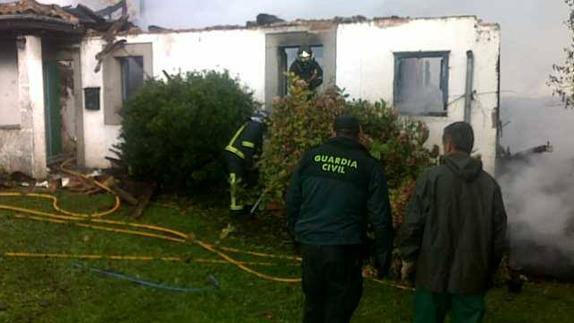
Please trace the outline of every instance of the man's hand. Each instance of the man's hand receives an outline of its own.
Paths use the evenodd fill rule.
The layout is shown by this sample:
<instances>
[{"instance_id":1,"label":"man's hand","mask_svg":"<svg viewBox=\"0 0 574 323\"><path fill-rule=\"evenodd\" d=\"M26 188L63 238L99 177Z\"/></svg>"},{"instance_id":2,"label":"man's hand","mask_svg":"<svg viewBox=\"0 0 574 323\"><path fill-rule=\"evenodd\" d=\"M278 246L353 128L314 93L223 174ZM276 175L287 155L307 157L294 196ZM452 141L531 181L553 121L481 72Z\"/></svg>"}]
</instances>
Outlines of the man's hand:
<instances>
[{"instance_id":1,"label":"man's hand","mask_svg":"<svg viewBox=\"0 0 574 323\"><path fill-rule=\"evenodd\" d=\"M308 83L304 80L300 79L295 82L295 84L296 86L302 88L306 88L308 87Z\"/></svg>"}]
</instances>

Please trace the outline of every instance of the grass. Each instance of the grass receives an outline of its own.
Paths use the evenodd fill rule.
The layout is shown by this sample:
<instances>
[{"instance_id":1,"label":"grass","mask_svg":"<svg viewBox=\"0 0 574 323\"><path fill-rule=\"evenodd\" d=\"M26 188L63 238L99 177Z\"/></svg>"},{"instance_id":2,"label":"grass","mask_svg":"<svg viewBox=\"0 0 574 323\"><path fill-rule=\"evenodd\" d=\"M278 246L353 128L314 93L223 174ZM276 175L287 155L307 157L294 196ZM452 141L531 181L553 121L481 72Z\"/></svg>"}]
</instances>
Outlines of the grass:
<instances>
[{"instance_id":1,"label":"grass","mask_svg":"<svg viewBox=\"0 0 574 323\"><path fill-rule=\"evenodd\" d=\"M0 256L0 322L300 322L303 298L299 286L261 280L230 265L151 261L147 262L98 260L92 261L61 259L25 259ZM170 256L219 259L196 246L89 229L13 218L8 211L0 210L0 253L11 252ZM521 295L510 295L503 289L496 289L488 294L488 313L485 322L570 322L574 314L574 286L550 282L528 283ZM198 238L214 242L219 240L221 232L229 223L225 209L218 202L206 203L195 200L175 201L185 207L166 207L155 202L147 209L141 222L156 224L195 234ZM407 322L411 321L412 293L366 281L363 298L352 322ZM287 237L278 233L276 220L258 220L253 222L236 225L237 231L220 241L221 245L243 249L282 254L292 254ZM214 275L221 284L218 290L187 294L142 287L129 282L106 277L75 266L79 263L96 268L120 272L152 281L181 287L208 287L207 276ZM86 212L105 209L114 203L108 195L90 197L60 193L62 204L66 209ZM300 272L298 266L289 261L280 261L274 266L257 266L257 270L270 274L287 277L297 277ZM44 201L16 198L0 198L0 203L50 211L50 206ZM126 220L130 210L123 208L112 219ZM271 261L268 259L241 255L237 257L245 261ZM175 203L164 198L161 203Z\"/></svg>"}]
</instances>

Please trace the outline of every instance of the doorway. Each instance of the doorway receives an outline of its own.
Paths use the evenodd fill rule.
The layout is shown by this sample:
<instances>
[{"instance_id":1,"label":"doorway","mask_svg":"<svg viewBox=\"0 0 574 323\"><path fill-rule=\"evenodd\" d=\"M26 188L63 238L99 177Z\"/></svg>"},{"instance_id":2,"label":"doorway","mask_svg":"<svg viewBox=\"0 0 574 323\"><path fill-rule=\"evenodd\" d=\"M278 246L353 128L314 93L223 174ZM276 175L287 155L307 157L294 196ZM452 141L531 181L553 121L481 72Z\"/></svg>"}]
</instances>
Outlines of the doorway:
<instances>
[{"instance_id":1,"label":"doorway","mask_svg":"<svg viewBox=\"0 0 574 323\"><path fill-rule=\"evenodd\" d=\"M46 136L46 152L48 164L60 161L66 156L75 156L77 148L77 111L76 107L77 95L75 90L74 64L74 60L50 60L43 63L44 77L45 130Z\"/></svg>"},{"instance_id":2,"label":"doorway","mask_svg":"<svg viewBox=\"0 0 574 323\"><path fill-rule=\"evenodd\" d=\"M44 82L44 94L45 116L46 150L48 164L53 162L61 156L63 151L62 146L62 141L61 130L62 126L61 107L61 89L60 74L57 61L50 61L43 64Z\"/></svg>"}]
</instances>

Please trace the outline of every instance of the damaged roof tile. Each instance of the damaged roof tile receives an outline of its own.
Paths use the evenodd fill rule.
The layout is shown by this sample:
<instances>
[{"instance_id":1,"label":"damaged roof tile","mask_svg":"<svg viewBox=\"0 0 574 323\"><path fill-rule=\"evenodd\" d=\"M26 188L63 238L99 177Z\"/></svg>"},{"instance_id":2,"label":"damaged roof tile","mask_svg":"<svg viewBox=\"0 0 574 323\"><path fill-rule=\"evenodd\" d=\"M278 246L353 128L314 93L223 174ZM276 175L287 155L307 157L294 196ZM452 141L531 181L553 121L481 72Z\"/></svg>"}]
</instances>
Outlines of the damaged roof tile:
<instances>
[{"instance_id":1,"label":"damaged roof tile","mask_svg":"<svg viewBox=\"0 0 574 323\"><path fill-rule=\"evenodd\" d=\"M67 12L57 5L50 5L40 4L34 0L19 0L19 1L0 4L0 16L17 16L21 15L34 16L40 18L53 18L65 23L76 25L79 24L79 19L73 15Z\"/></svg>"}]
</instances>

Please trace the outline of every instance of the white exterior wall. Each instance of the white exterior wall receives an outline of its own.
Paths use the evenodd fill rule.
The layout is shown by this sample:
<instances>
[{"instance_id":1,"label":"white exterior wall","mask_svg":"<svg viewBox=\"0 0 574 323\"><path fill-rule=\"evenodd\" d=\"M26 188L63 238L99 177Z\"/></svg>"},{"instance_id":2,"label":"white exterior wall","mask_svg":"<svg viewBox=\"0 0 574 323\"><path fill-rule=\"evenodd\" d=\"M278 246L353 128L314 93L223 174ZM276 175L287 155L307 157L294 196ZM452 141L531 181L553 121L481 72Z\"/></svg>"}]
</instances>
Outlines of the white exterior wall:
<instances>
[{"instance_id":1,"label":"white exterior wall","mask_svg":"<svg viewBox=\"0 0 574 323\"><path fill-rule=\"evenodd\" d=\"M132 35L123 37L129 43L153 43L153 71L154 77L163 78L163 69L170 74L198 70L214 69L219 71L228 70L232 77L238 76L242 83L253 91L256 100L263 102L265 97L265 34L259 30L227 30L229 31L182 32ZM103 49L104 42L98 37L85 39L82 45L82 88L91 87L100 87L102 97L100 101L102 105L100 111L89 111L84 109L84 133L86 166L103 168L109 166L109 162L104 157L110 155L108 150L117 143L121 127L104 125L104 102L103 98L106 94L104 90L102 71L95 73L96 62L95 55Z\"/></svg>"},{"instance_id":2,"label":"white exterior wall","mask_svg":"<svg viewBox=\"0 0 574 323\"><path fill-rule=\"evenodd\" d=\"M427 124L430 130L428 145L441 144L442 129L451 122L462 121L464 117L464 99L466 79L467 51L472 50L475 57L473 90L477 93L472 105L471 122L475 132L475 148L477 153L481 155L486 170L494 175L496 154L497 130L492 117L498 104L498 77L497 68L500 44L500 34L497 26L481 26L475 17L453 17L434 19L415 19L392 23L387 20L339 25L337 35L337 82L339 87L344 88L351 97L374 101L382 99L392 105L393 99L395 52L440 51L450 51L449 64L449 102L457 100L448 106L447 117L417 117Z\"/></svg>"},{"instance_id":3,"label":"white exterior wall","mask_svg":"<svg viewBox=\"0 0 574 323\"><path fill-rule=\"evenodd\" d=\"M42 55L42 39L35 36L24 36L18 41L20 44L17 50L17 60L12 62L12 69L17 71L17 87L14 91L12 98L16 98L17 109L13 111L19 123L5 129L0 129L0 167L9 172L19 171L30 175L36 178L43 178L47 175L45 129L44 114L43 74ZM4 104L5 101L0 100L0 104Z\"/></svg>"},{"instance_id":4,"label":"white exterior wall","mask_svg":"<svg viewBox=\"0 0 574 323\"><path fill-rule=\"evenodd\" d=\"M19 81L20 85L20 105L25 111L25 117L23 121L23 127L32 131L32 176L35 178L46 178L47 172L46 137L44 95L43 67L42 52L42 38L35 36L25 36L26 43L23 49L19 49L19 64L18 68L20 77ZM31 120L27 119L31 117Z\"/></svg>"},{"instance_id":5,"label":"white exterior wall","mask_svg":"<svg viewBox=\"0 0 574 323\"><path fill-rule=\"evenodd\" d=\"M374 101L381 99L393 103L394 67L394 52L419 51L450 51L449 64L449 103L447 117L420 117L430 128L429 146L441 143L442 128L451 122L463 120L466 71L467 59L466 52L472 49L475 59L474 83L473 88L477 94L472 105L471 122L475 131L475 150L481 155L486 170L493 174L495 166L497 135L496 123L492 116L498 104L498 78L497 67L500 43L500 32L497 26L480 24L474 16L430 19L406 19L398 23L391 23L387 20L360 23L340 24L337 29L336 54L336 73L337 85L353 97ZM253 91L256 99L261 102L265 101L266 75L265 71L266 33L289 32L292 28L248 29L142 34L123 37L129 43L153 43L153 75L163 79L163 70L171 74L179 72L210 69L227 70ZM84 131L86 167L108 167L109 163L104 157L109 154L108 149L118 142L120 126L104 126L104 89L102 72L94 73L97 62L95 56L103 48L104 42L98 37L84 39L82 46L82 87L98 87L102 89L101 109L97 111L84 110Z\"/></svg>"},{"instance_id":6,"label":"white exterior wall","mask_svg":"<svg viewBox=\"0 0 574 323\"><path fill-rule=\"evenodd\" d=\"M86 166L91 167L104 167L108 166L105 162L105 157L108 153L108 149L114 144L119 133L119 127L109 126L104 125L103 98L104 95L103 90L103 74L101 70L97 73L94 72L98 63L94 56L104 48L104 41L99 39L91 39L83 42L81 46L81 51L82 89L90 87L101 87L100 95L101 109L97 111L86 110L83 105L83 125L84 147Z\"/></svg>"}]
</instances>

